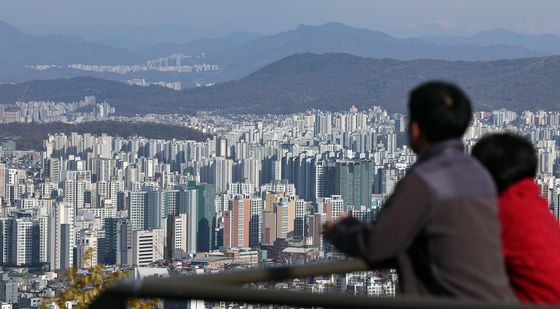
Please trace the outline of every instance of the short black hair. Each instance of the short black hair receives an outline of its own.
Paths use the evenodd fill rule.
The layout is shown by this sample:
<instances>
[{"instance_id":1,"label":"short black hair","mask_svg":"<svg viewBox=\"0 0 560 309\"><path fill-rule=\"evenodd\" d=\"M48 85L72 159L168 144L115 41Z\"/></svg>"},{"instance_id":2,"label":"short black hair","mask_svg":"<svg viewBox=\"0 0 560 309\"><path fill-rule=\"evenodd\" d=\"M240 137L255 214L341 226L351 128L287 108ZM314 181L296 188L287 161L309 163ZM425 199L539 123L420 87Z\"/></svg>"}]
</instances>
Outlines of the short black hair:
<instances>
[{"instance_id":1,"label":"short black hair","mask_svg":"<svg viewBox=\"0 0 560 309\"><path fill-rule=\"evenodd\" d=\"M535 178L538 166L538 159L534 147L530 141L518 135L511 133L500 133L498 134L489 134L480 139L478 143L472 148L472 155L480 161L488 170L492 176L500 193L501 192L517 182L525 178Z\"/></svg>"},{"instance_id":2,"label":"short black hair","mask_svg":"<svg viewBox=\"0 0 560 309\"><path fill-rule=\"evenodd\" d=\"M457 86L453 84L439 81L432 81L420 85L411 91L409 98L409 106L410 122L417 122L424 135L429 142L437 142L449 139L461 138L467 129L472 119L472 107L469 99L465 93Z\"/></svg>"}]
</instances>

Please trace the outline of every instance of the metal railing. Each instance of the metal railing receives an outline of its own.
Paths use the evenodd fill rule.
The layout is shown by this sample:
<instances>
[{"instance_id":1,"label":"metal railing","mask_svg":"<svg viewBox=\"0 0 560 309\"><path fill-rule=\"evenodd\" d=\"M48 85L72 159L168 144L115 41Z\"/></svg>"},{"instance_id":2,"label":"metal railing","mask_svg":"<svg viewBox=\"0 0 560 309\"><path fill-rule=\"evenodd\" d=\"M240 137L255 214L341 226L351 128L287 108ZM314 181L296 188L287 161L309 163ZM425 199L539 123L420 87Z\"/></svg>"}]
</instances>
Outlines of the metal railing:
<instances>
[{"instance_id":1,"label":"metal railing","mask_svg":"<svg viewBox=\"0 0 560 309\"><path fill-rule=\"evenodd\" d=\"M268 290L240 287L244 284L271 281L279 281L291 279L370 270L365 262L355 259L329 263L283 267L265 268L243 271L231 271L222 273L173 277L169 278L149 278L133 281L124 281L105 291L91 304L90 309L126 308L126 302L128 298L155 298L164 299L220 301L253 304L274 304L299 307L360 308L451 308L504 309L508 308L531 309L541 309L546 307L534 305L524 305L508 303L487 303L471 301L462 301L447 299L423 298L416 297L380 298L339 294L321 294L305 292L295 292L283 290Z\"/></svg>"}]
</instances>

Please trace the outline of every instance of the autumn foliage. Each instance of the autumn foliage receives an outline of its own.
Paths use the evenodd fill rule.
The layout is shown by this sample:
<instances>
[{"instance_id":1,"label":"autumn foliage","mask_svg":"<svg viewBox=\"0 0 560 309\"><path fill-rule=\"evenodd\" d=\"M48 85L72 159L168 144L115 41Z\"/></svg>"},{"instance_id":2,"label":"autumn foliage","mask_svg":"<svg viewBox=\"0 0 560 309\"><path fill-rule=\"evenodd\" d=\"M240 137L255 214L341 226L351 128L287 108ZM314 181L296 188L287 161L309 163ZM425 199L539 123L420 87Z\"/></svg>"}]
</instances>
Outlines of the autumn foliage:
<instances>
[{"instance_id":1,"label":"autumn foliage","mask_svg":"<svg viewBox=\"0 0 560 309\"><path fill-rule=\"evenodd\" d=\"M68 268L68 287L64 290L56 297L46 299L41 303L40 308L45 309L50 308L49 305L55 305L59 308L67 308L66 303L73 303L73 308L82 309L86 309L95 299L102 292L121 280L125 279L128 275L124 270L116 270L111 273L104 271L104 265L98 264L88 268L86 274L80 274L76 268ZM130 299L127 307L135 309L151 309L157 307L157 300L152 300ZM83 260L86 261L90 259L93 252L91 248L86 251Z\"/></svg>"}]
</instances>

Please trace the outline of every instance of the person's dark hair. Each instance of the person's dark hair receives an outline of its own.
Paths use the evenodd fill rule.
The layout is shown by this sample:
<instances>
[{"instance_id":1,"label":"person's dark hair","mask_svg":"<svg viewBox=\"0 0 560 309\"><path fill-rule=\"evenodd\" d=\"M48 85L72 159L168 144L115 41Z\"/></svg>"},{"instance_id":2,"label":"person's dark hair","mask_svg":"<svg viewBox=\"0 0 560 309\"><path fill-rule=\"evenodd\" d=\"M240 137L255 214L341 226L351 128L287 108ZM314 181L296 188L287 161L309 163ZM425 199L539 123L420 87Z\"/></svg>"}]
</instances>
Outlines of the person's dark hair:
<instances>
[{"instance_id":1,"label":"person's dark hair","mask_svg":"<svg viewBox=\"0 0 560 309\"><path fill-rule=\"evenodd\" d=\"M538 159L535 151L530 141L518 135L510 133L500 133L487 135L479 140L472 150L472 155L480 161L485 166L492 176L500 193L515 183L525 178L535 178L538 166Z\"/></svg>"},{"instance_id":2,"label":"person's dark hair","mask_svg":"<svg viewBox=\"0 0 560 309\"><path fill-rule=\"evenodd\" d=\"M422 84L411 91L409 98L409 106L410 121L417 122L423 134L429 142L435 142L462 137L468 127L472 117L472 107L469 99L463 91L458 87L449 83L437 81L433 81Z\"/></svg>"}]
</instances>

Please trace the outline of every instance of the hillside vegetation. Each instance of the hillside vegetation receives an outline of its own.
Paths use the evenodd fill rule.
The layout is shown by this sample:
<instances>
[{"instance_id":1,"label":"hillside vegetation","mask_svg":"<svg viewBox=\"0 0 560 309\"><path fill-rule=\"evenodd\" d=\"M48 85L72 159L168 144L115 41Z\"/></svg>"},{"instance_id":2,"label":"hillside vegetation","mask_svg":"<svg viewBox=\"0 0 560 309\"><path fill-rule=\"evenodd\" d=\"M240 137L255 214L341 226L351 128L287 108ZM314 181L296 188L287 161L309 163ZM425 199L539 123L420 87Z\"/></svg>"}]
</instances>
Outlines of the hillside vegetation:
<instances>
[{"instance_id":1,"label":"hillside vegetation","mask_svg":"<svg viewBox=\"0 0 560 309\"><path fill-rule=\"evenodd\" d=\"M0 124L0 139L9 138L13 138L16 142L16 146L18 150L42 149L43 145L43 140L47 138L49 134L62 133L69 134L73 132L82 134L87 133L98 135L105 134L113 136L125 137L138 136L157 139L174 139L203 141L209 136L189 128L183 127L152 123L105 121L87 122L78 124L56 123L41 124L31 123L20 123Z\"/></svg>"}]
</instances>

